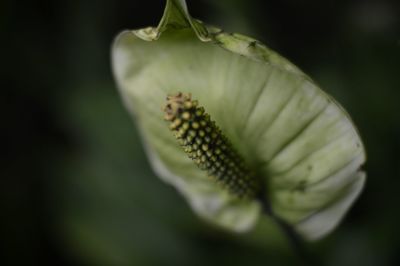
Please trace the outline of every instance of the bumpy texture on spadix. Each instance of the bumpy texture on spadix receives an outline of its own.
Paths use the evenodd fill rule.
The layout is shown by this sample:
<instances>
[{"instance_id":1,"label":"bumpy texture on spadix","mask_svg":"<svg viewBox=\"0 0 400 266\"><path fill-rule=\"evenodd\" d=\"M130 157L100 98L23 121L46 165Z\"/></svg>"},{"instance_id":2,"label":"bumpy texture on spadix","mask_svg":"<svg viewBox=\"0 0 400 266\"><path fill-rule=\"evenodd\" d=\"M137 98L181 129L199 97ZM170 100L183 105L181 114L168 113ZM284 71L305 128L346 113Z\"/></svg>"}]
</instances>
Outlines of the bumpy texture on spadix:
<instances>
[{"instance_id":1,"label":"bumpy texture on spadix","mask_svg":"<svg viewBox=\"0 0 400 266\"><path fill-rule=\"evenodd\" d=\"M287 60L258 41L240 34L229 33L191 18L184 0L169 0L159 26L122 32L115 40L112 52L113 71L124 102L134 117L141 134L150 162L158 176L181 192L195 212L209 222L237 232L249 230L254 226L261 214L260 206L257 200L250 200L246 197L238 197L228 189L224 189L210 178L208 172L203 170L189 157L165 123L160 107L165 106L165 97L180 91L191 94L204 108L244 161L250 172L256 172L262 181L265 198L274 213L291 225L298 232L308 239L318 239L330 232L340 221L359 194L364 184L365 173L359 169L365 160L365 151L357 131L349 116L339 104L319 88L313 80ZM187 127L182 121L178 131ZM191 146L183 146L188 150Z\"/></svg>"},{"instance_id":2,"label":"bumpy texture on spadix","mask_svg":"<svg viewBox=\"0 0 400 266\"><path fill-rule=\"evenodd\" d=\"M243 159L237 152L215 123L205 111L203 107L199 107L197 101L193 101L190 94L177 93L179 94L167 96L167 103L164 109L166 114L165 119L170 122L170 128L187 154L202 170L206 171L208 176L215 182L219 184L222 188L226 189L239 198L245 198L254 199L259 195L261 187L260 180L247 168Z\"/></svg>"}]
</instances>

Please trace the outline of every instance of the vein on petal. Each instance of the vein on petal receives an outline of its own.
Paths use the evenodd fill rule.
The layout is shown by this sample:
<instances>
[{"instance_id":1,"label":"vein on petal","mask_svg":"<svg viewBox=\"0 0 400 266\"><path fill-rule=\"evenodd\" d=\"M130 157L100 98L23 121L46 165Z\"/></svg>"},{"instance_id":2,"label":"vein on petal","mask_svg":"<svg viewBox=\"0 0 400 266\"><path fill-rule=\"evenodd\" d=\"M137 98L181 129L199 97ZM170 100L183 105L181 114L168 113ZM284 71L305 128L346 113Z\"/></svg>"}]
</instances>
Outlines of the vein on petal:
<instances>
[{"instance_id":1,"label":"vein on petal","mask_svg":"<svg viewBox=\"0 0 400 266\"><path fill-rule=\"evenodd\" d=\"M329 105L330 104L327 104L313 116L311 117L309 121L308 121L292 136L282 144L282 145L265 163L267 164L277 157L282 152L292 143L301 136L312 123L316 121L316 120L320 115L324 113L324 112Z\"/></svg>"}]
</instances>

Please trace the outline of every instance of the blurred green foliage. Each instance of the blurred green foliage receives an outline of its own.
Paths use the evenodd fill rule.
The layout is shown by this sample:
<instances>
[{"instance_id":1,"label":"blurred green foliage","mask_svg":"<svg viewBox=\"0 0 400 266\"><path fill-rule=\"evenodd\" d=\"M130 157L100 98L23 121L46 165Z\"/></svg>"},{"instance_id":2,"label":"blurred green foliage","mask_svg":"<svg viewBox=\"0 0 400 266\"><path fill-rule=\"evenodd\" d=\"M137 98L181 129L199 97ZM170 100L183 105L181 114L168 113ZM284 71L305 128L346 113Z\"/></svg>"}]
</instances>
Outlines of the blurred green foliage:
<instances>
[{"instance_id":1,"label":"blurred green foliage","mask_svg":"<svg viewBox=\"0 0 400 266\"><path fill-rule=\"evenodd\" d=\"M4 0L0 4L1 47L4 55L1 69L4 146L1 193L4 199L1 232L6 248L0 263L4 265L289 265L300 264L285 240L273 224L264 219L252 233L232 236L199 220L175 190L161 182L152 172L143 151L137 131L120 100L110 72L109 51L113 37L122 29L156 25L162 13L164 1L93 1L18 1ZM364 193L338 229L326 239L310 245L310 249L327 265L398 265L400 258L397 252L400 245L400 214L398 210L400 179L400 106L400 7L397 1L382 0L348 1L269 1L253 0L217 1L188 1L192 15L234 31L240 31L256 37L291 60L312 76L322 87L344 105L358 126L367 148L368 161L365 167L368 177Z\"/></svg>"}]
</instances>

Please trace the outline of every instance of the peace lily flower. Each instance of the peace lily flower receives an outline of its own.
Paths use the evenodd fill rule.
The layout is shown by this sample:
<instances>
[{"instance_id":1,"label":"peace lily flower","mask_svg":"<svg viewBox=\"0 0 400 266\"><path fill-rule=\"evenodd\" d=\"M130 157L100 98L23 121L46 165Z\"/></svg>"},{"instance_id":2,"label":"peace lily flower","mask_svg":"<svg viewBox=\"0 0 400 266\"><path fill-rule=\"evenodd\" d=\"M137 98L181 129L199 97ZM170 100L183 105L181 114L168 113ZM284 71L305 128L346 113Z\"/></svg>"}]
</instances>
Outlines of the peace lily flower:
<instances>
[{"instance_id":1,"label":"peace lily flower","mask_svg":"<svg viewBox=\"0 0 400 266\"><path fill-rule=\"evenodd\" d=\"M287 60L258 41L240 34L231 34L192 18L189 14L184 0L168 0L159 26L125 31L119 34L114 43L112 50L113 71L125 105L133 115L140 130L149 160L157 175L182 193L197 214L210 222L237 232L242 232L251 229L267 205L271 214L286 222L299 234L310 240L321 238L332 230L337 225L361 191L365 180L365 173L359 170L365 159L365 152L359 136L349 116L337 102L319 88L312 79Z\"/></svg>"}]
</instances>

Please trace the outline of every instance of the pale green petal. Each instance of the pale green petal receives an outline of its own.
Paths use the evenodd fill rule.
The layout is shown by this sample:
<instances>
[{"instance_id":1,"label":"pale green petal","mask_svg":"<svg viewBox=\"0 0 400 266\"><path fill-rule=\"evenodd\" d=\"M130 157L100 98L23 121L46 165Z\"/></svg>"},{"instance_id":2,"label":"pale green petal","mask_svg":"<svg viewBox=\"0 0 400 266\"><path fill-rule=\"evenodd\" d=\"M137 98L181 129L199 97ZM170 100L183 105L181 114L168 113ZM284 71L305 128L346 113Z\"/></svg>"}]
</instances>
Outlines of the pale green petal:
<instances>
[{"instance_id":1,"label":"pale green petal","mask_svg":"<svg viewBox=\"0 0 400 266\"><path fill-rule=\"evenodd\" d=\"M163 120L162 108L167 94L181 92L190 93L200 102L245 159L250 167L259 171L267 186L269 200L275 213L293 225L307 238L316 239L331 231L343 216L361 189L364 178L359 169L365 160L365 152L355 127L343 109L327 95L307 76L287 60L257 41L243 35L226 33L214 27L207 26L189 16L185 1L167 1L167 8L158 27L122 32L115 41L112 53L113 71L125 103L135 117L141 132L153 167L160 177L177 188L188 200L195 211L207 220L236 231L243 231L252 227L259 216L260 208L257 202L238 200L219 188L185 154Z\"/></svg>"},{"instance_id":2,"label":"pale green petal","mask_svg":"<svg viewBox=\"0 0 400 266\"><path fill-rule=\"evenodd\" d=\"M324 209L317 211L296 225L298 232L308 239L311 240L319 239L324 235L334 229L337 223L341 220L343 216L341 214L346 212L361 192L365 182L365 173L361 172L357 172L355 177L355 181L346 188L336 201L334 201Z\"/></svg>"}]
</instances>

